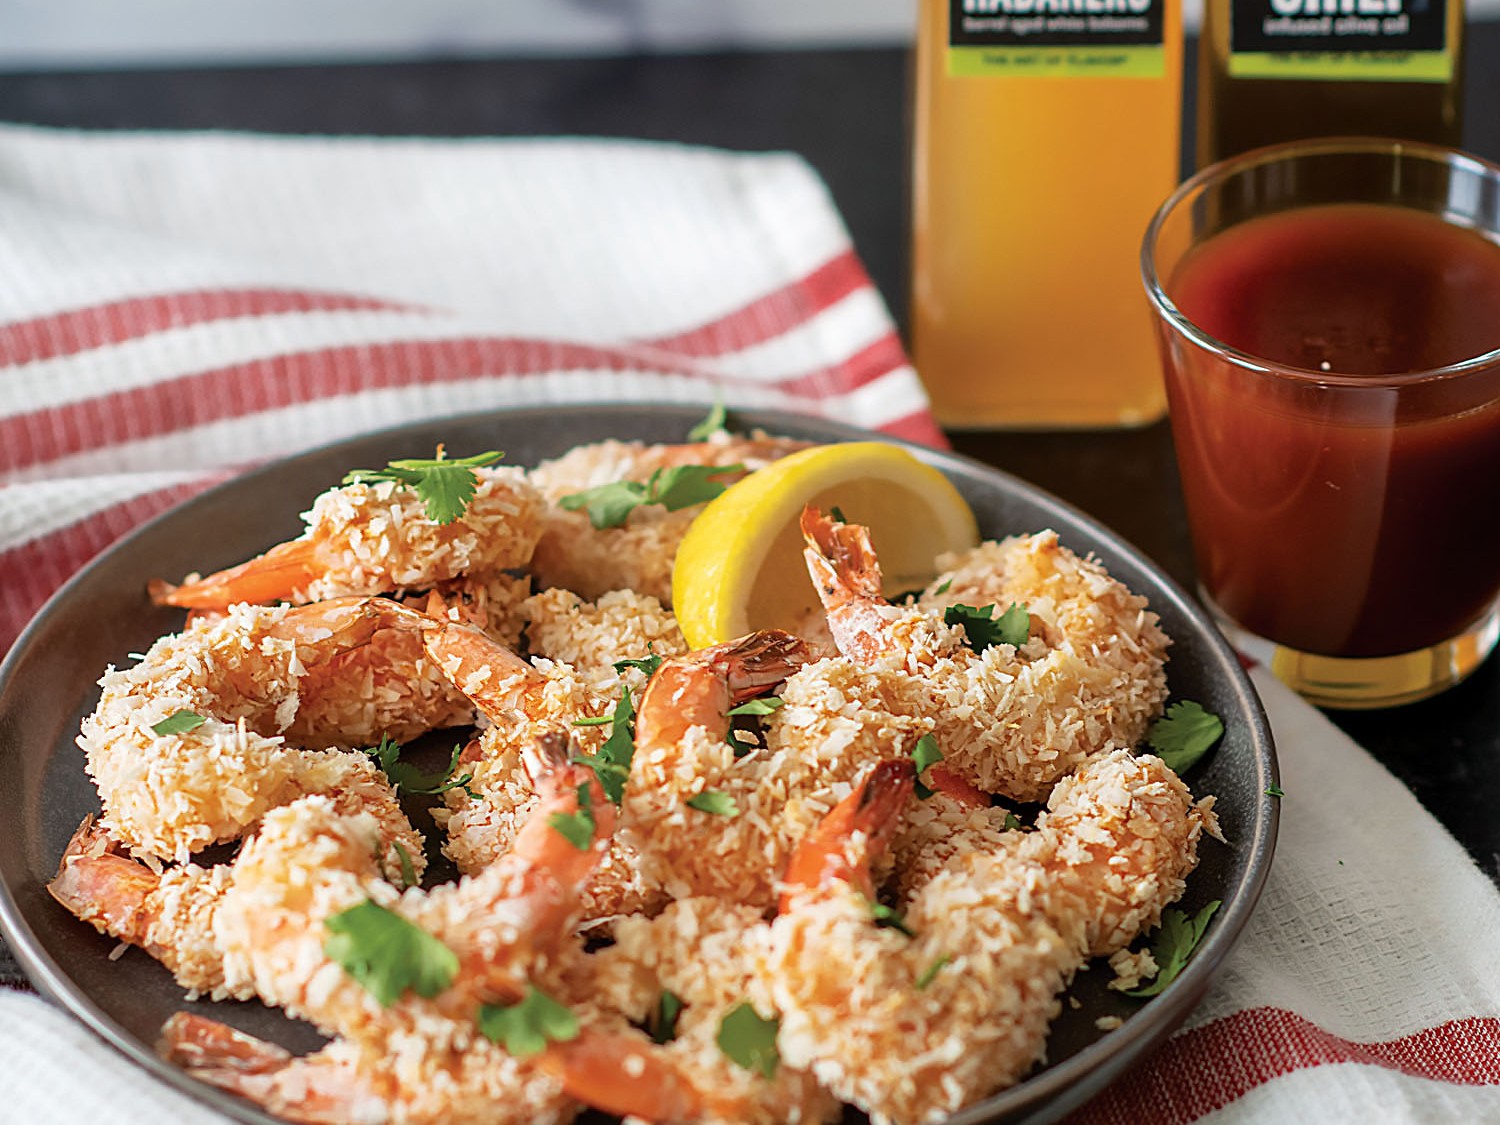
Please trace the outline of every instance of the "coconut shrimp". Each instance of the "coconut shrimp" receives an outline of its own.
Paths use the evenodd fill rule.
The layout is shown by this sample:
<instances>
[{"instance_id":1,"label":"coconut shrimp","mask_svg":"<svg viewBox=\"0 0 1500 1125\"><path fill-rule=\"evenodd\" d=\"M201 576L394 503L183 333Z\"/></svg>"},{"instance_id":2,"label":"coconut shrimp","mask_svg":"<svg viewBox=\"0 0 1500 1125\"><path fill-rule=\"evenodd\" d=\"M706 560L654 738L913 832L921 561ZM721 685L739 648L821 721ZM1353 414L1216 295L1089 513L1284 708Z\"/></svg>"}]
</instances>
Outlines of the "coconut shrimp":
<instances>
[{"instance_id":1,"label":"coconut shrimp","mask_svg":"<svg viewBox=\"0 0 1500 1125\"><path fill-rule=\"evenodd\" d=\"M614 826L614 810L587 769L569 762L566 736L539 737L530 759L535 783L544 795L508 853L478 876L428 890L396 888L384 876L371 847L375 824L365 815L339 816L325 798L310 797L271 812L242 850L214 921L230 984L250 983L258 996L326 1030L358 1041L377 1040L396 1027L420 1033L424 1020L434 1015L457 1020L471 1019L482 1002L521 1000L529 980L543 981L572 946L579 894L603 854ZM459 959L453 982L430 1000L407 992L386 1008L327 954L325 920L368 901L396 914L446 944ZM589 829L583 844L557 826L557 819L583 817Z\"/></svg>"},{"instance_id":2,"label":"coconut shrimp","mask_svg":"<svg viewBox=\"0 0 1500 1125\"><path fill-rule=\"evenodd\" d=\"M446 1035L436 1043L432 1036L397 1030L387 1035L378 1055L340 1038L308 1056L294 1056L277 1046L200 1015L180 1011L164 1025L158 1053L199 1080L246 1098L285 1120L312 1125L561 1125L574 1119L580 1107L557 1080L531 1060L517 1060L498 1045L455 1024L433 1021Z\"/></svg>"},{"instance_id":3,"label":"coconut shrimp","mask_svg":"<svg viewBox=\"0 0 1500 1125\"><path fill-rule=\"evenodd\" d=\"M627 590L609 591L590 603L570 591L554 588L535 594L520 604L519 613L524 621L529 654L566 665L597 694L618 698L622 685L639 695L647 679L641 668L621 664L654 656L666 659L687 653L688 647L673 616L656 598Z\"/></svg>"},{"instance_id":4,"label":"coconut shrimp","mask_svg":"<svg viewBox=\"0 0 1500 1125\"><path fill-rule=\"evenodd\" d=\"M425 730L471 720L474 709L423 654L422 635L435 622L383 599L353 598L301 607L235 607L223 618L194 622L183 633L161 638L134 667L106 671L98 706L82 723L79 740L104 805L103 823L114 836L136 851L181 861L207 845L238 838L272 807L308 793L352 793L385 824L384 839L399 839L415 857L422 849L383 778L363 754L298 748L298 744L325 742L371 746L385 733L400 740Z\"/></svg>"},{"instance_id":5,"label":"coconut shrimp","mask_svg":"<svg viewBox=\"0 0 1500 1125\"><path fill-rule=\"evenodd\" d=\"M453 580L472 578L481 583L491 575L527 564L541 531L544 502L521 468L475 468L476 490L460 518L442 525L428 516L424 501L413 488L392 482L346 484L321 493L303 516L308 528L303 535L235 567L203 577L191 576L179 586L154 581L150 594L158 604L219 611L233 604L288 601L300 604L353 595L375 595L427 589Z\"/></svg>"},{"instance_id":6,"label":"coconut shrimp","mask_svg":"<svg viewBox=\"0 0 1500 1125\"><path fill-rule=\"evenodd\" d=\"M569 1076L569 1091L598 1107L655 1121L728 1121L770 1124L837 1120L840 1106L808 1072L789 1066L775 1066L770 1075L730 1059L716 1040L725 1018L747 1004L762 1019L773 1015L745 950L766 924L760 909L715 898L698 897L673 901L655 919L636 916L619 920L613 930L614 943L580 962L577 989L636 1025L649 1027L657 1043L632 1030L597 1036L593 1044L563 1047L550 1065ZM622 1065L635 1055L645 1055L677 1075L676 1084L655 1083L644 1104L610 1104L598 1095L632 1090ZM662 1025L662 998L669 993L680 1007L668 1026Z\"/></svg>"},{"instance_id":7,"label":"coconut shrimp","mask_svg":"<svg viewBox=\"0 0 1500 1125\"><path fill-rule=\"evenodd\" d=\"M894 803L856 793L845 816L811 838L789 872L786 899L760 950L760 976L782 1017L778 1042L784 1060L810 1068L837 1096L867 1111L876 1122L932 1122L1020 1078L1043 1056L1048 1026L1060 1008L1059 994L1088 957L1116 951L1160 920L1162 909L1181 895L1202 832L1215 828L1210 803L1194 804L1185 787L1160 760L1117 751L1089 763L1058 786L1035 831L1005 833L990 850L958 854L899 901L903 929L878 926L865 873L873 838L877 845Z\"/></svg>"},{"instance_id":8,"label":"coconut shrimp","mask_svg":"<svg viewBox=\"0 0 1500 1125\"><path fill-rule=\"evenodd\" d=\"M657 445L609 440L578 447L533 469L530 478L549 502L531 565L541 585L567 588L591 600L610 590L631 589L670 605L673 562L679 543L702 505L671 511L651 503L631 510L623 526L595 529L585 511L568 511L558 504L566 496L620 481L646 482L655 471L685 465L742 467L714 477L726 484L810 443L761 435L746 437L719 431L705 441L674 445Z\"/></svg>"},{"instance_id":9,"label":"coconut shrimp","mask_svg":"<svg viewBox=\"0 0 1500 1125\"><path fill-rule=\"evenodd\" d=\"M966 557L914 605L893 606L882 597L879 565L865 527L835 521L810 507L802 516L807 562L839 650L871 670L897 670L916 681L885 701L893 711L912 708L933 719L945 766L985 791L1024 801L1044 800L1052 785L1087 760L1111 747L1137 744L1166 697L1164 665L1167 642L1142 598L1132 595L1095 563L1068 552L1051 532L984 545ZM980 597L979 610L991 606L996 617L1014 605L1025 606L1030 632L1019 646L997 642L976 653L966 642L963 626L945 624L942 610L958 597Z\"/></svg>"},{"instance_id":10,"label":"coconut shrimp","mask_svg":"<svg viewBox=\"0 0 1500 1125\"><path fill-rule=\"evenodd\" d=\"M929 720L893 713L860 696L867 674L843 657L797 666L808 658L807 645L784 634L760 633L662 664L647 690L638 713L635 756L624 802L622 836L638 849L644 879L662 886L675 898L706 894L768 909L775 902L775 887L797 843L850 788L856 776L871 763L887 756L905 756L931 725ZM729 741L730 674L753 654L766 669L765 688L782 675L778 710L762 720L764 747Z\"/></svg>"}]
</instances>

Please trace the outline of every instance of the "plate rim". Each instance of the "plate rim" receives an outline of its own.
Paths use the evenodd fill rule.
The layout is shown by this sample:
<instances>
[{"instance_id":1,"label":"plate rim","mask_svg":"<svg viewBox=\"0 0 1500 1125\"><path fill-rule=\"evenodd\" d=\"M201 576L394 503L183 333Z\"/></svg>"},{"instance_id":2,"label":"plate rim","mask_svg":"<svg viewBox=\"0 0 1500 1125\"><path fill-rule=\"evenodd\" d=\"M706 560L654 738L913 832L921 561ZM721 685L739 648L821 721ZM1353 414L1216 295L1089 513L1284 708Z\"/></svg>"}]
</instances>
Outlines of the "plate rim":
<instances>
[{"instance_id":1,"label":"plate rim","mask_svg":"<svg viewBox=\"0 0 1500 1125\"><path fill-rule=\"evenodd\" d=\"M1261 799L1254 803L1245 869L1237 885L1224 888L1229 900L1180 976L1128 1018L1119 1030L1132 1029L1130 1037L1107 1033L1062 1061L957 1112L949 1125L972 1125L1000 1121L1049 1122L1080 1106L1161 1045L1198 1005L1253 912L1270 871L1279 825L1280 804L1265 793L1279 778L1275 744L1266 712L1242 663L1204 608L1163 568L1105 524L1069 502L1016 475L969 456L810 414L730 405L730 416L737 427L814 429L827 441L879 440L905 448L941 471L984 478L1077 526L1154 578L1179 614L1191 621L1227 673L1234 697L1251 721L1248 733ZM209 487L130 530L82 566L51 595L23 629L0 665L0 700L9 692L13 675L46 622L93 573L184 515L300 462L329 458L343 448L457 424L476 426L534 415L644 417L656 422L674 416L689 426L700 420L714 403L593 401L553 405L516 405L416 419L355 433L267 461ZM0 871L0 932L36 991L78 1019L105 1043L170 1087L247 1125L285 1125L249 1102L201 1082L158 1056L152 1048L109 1016L43 948Z\"/></svg>"}]
</instances>

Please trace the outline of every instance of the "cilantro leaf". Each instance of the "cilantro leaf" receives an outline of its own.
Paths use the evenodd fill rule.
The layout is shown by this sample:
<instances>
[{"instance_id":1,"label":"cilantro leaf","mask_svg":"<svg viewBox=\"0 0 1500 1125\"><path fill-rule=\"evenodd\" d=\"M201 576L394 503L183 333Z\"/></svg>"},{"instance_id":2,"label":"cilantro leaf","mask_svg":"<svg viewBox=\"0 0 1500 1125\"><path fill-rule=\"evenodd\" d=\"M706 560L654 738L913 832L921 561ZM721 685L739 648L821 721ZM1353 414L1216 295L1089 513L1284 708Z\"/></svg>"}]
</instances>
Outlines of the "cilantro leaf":
<instances>
[{"instance_id":1,"label":"cilantro leaf","mask_svg":"<svg viewBox=\"0 0 1500 1125\"><path fill-rule=\"evenodd\" d=\"M727 712L727 716L766 716L774 713L784 706L784 700L776 696L753 698L732 708Z\"/></svg>"},{"instance_id":2,"label":"cilantro leaf","mask_svg":"<svg viewBox=\"0 0 1500 1125\"><path fill-rule=\"evenodd\" d=\"M951 955L942 955L936 959L924 969L915 982L917 990L925 990L933 981L941 970L952 961Z\"/></svg>"},{"instance_id":3,"label":"cilantro leaf","mask_svg":"<svg viewBox=\"0 0 1500 1125\"><path fill-rule=\"evenodd\" d=\"M535 1056L545 1050L549 1042L566 1042L577 1038L580 1032L579 1022L572 1010L531 985L522 1001L509 1005L487 1004L481 1006L477 1019L480 1031L491 1041L502 1045L511 1056L522 1059Z\"/></svg>"},{"instance_id":4,"label":"cilantro leaf","mask_svg":"<svg viewBox=\"0 0 1500 1125\"><path fill-rule=\"evenodd\" d=\"M723 1017L715 1040L722 1053L742 1068L760 1073L766 1080L773 1078L779 1065L780 1057L776 1045L779 1023L779 1018L763 1019L748 1001L743 1001Z\"/></svg>"},{"instance_id":5,"label":"cilantro leaf","mask_svg":"<svg viewBox=\"0 0 1500 1125\"><path fill-rule=\"evenodd\" d=\"M385 469L375 470L355 469L345 475L342 484L390 482L414 489L423 501L428 518L441 525L451 524L462 516L476 492L478 479L475 469L491 464L504 456L500 451L490 451L459 459L447 459L441 446L435 459L403 459L389 462Z\"/></svg>"},{"instance_id":6,"label":"cilantro leaf","mask_svg":"<svg viewBox=\"0 0 1500 1125\"><path fill-rule=\"evenodd\" d=\"M688 807L714 815L729 817L738 816L740 809L733 797L720 791L712 790L705 790L688 799L685 803Z\"/></svg>"},{"instance_id":7,"label":"cilantro leaf","mask_svg":"<svg viewBox=\"0 0 1500 1125\"><path fill-rule=\"evenodd\" d=\"M669 990L662 990L659 996L657 1005L650 1019L650 1030L653 1041L658 1044L664 1044L676 1038L677 1021L683 1007L683 1002L677 995Z\"/></svg>"},{"instance_id":8,"label":"cilantro leaf","mask_svg":"<svg viewBox=\"0 0 1500 1125\"><path fill-rule=\"evenodd\" d=\"M738 736L742 733L731 728L726 735L726 741L730 746L736 759L742 758L761 748L758 742L748 741Z\"/></svg>"},{"instance_id":9,"label":"cilantro leaf","mask_svg":"<svg viewBox=\"0 0 1500 1125\"><path fill-rule=\"evenodd\" d=\"M715 433L727 429L727 411L723 400L716 400L706 417L689 430L687 437L689 441L696 442L705 441Z\"/></svg>"},{"instance_id":10,"label":"cilantro leaf","mask_svg":"<svg viewBox=\"0 0 1500 1125\"><path fill-rule=\"evenodd\" d=\"M594 771L607 797L617 806L622 804L624 791L634 753L634 724L635 710L629 689L625 688L610 720L611 733L597 754L576 756L575 761L588 767Z\"/></svg>"},{"instance_id":11,"label":"cilantro leaf","mask_svg":"<svg viewBox=\"0 0 1500 1125\"><path fill-rule=\"evenodd\" d=\"M1024 603L1015 603L996 619L994 615L995 606L976 607L960 604L948 607L944 610L944 623L951 626L959 625L964 628L967 646L977 653L981 653L994 644L1006 644L1016 647L1024 645L1029 634L1030 618Z\"/></svg>"},{"instance_id":12,"label":"cilantro leaf","mask_svg":"<svg viewBox=\"0 0 1500 1125\"><path fill-rule=\"evenodd\" d=\"M837 524L848 524L848 520L839 506L835 505L830 507L829 514L830 518Z\"/></svg>"},{"instance_id":13,"label":"cilantro leaf","mask_svg":"<svg viewBox=\"0 0 1500 1125\"><path fill-rule=\"evenodd\" d=\"M1273 783L1264 790L1265 794L1274 798L1281 798L1285 796L1285 793L1277 783Z\"/></svg>"},{"instance_id":14,"label":"cilantro leaf","mask_svg":"<svg viewBox=\"0 0 1500 1125\"><path fill-rule=\"evenodd\" d=\"M911 753L916 772L915 783L915 793L920 800L927 800L936 792L922 781L922 774L931 766L943 760L943 756L933 735L929 733L923 735L914 746Z\"/></svg>"},{"instance_id":15,"label":"cilantro leaf","mask_svg":"<svg viewBox=\"0 0 1500 1125\"><path fill-rule=\"evenodd\" d=\"M1022 828L1022 823L1014 812L1007 811L1002 825L1002 829L1007 831L1012 830L1018 830Z\"/></svg>"},{"instance_id":16,"label":"cilantro leaf","mask_svg":"<svg viewBox=\"0 0 1500 1125\"><path fill-rule=\"evenodd\" d=\"M1148 735L1148 743L1171 769L1180 775L1192 767L1224 733L1223 721L1194 701L1185 700L1170 705L1164 716L1153 722Z\"/></svg>"},{"instance_id":17,"label":"cilantro leaf","mask_svg":"<svg viewBox=\"0 0 1500 1125\"><path fill-rule=\"evenodd\" d=\"M580 851L588 851L594 840L597 826L592 810L592 795L588 784L582 784L577 788L578 810L570 815L560 812L551 814L548 819L549 825L561 834L571 844Z\"/></svg>"},{"instance_id":18,"label":"cilantro leaf","mask_svg":"<svg viewBox=\"0 0 1500 1125\"><path fill-rule=\"evenodd\" d=\"M648 644L648 655L643 658L629 658L614 662L612 666L616 673L622 673L629 668L635 668L644 673L647 679L653 676L664 661L663 657L654 653Z\"/></svg>"},{"instance_id":19,"label":"cilantro leaf","mask_svg":"<svg viewBox=\"0 0 1500 1125\"><path fill-rule=\"evenodd\" d=\"M151 727L152 731L159 736L167 736L187 733L207 723L207 718L189 710L181 709Z\"/></svg>"},{"instance_id":20,"label":"cilantro leaf","mask_svg":"<svg viewBox=\"0 0 1500 1125\"><path fill-rule=\"evenodd\" d=\"M455 777L458 762L463 750L463 743L454 745L447 768L432 774L426 774L410 763L400 760L402 745L383 735L377 747L367 748L364 752L374 758L393 786L400 792L418 795L438 795L453 789L466 788L473 779L472 772Z\"/></svg>"},{"instance_id":21,"label":"cilantro leaf","mask_svg":"<svg viewBox=\"0 0 1500 1125\"><path fill-rule=\"evenodd\" d=\"M571 725L575 727L588 727L612 725L614 720L612 716L592 716L573 720Z\"/></svg>"},{"instance_id":22,"label":"cilantro leaf","mask_svg":"<svg viewBox=\"0 0 1500 1125\"><path fill-rule=\"evenodd\" d=\"M953 581L951 576L932 591L934 596L939 596L948 592L952 585Z\"/></svg>"},{"instance_id":23,"label":"cilantro leaf","mask_svg":"<svg viewBox=\"0 0 1500 1125\"><path fill-rule=\"evenodd\" d=\"M711 500L724 491L727 485L713 478L744 470L743 464L722 466L682 465L656 469L647 482L617 481L562 497L558 504L568 510L586 509L593 528L603 529L621 526L635 508L647 504L658 504L673 511Z\"/></svg>"},{"instance_id":24,"label":"cilantro leaf","mask_svg":"<svg viewBox=\"0 0 1500 1125\"><path fill-rule=\"evenodd\" d=\"M728 487L724 482L712 478L745 470L741 463L724 466L681 465L656 470L648 482L650 502L660 504L669 511L675 511L714 499Z\"/></svg>"},{"instance_id":25,"label":"cilantro leaf","mask_svg":"<svg viewBox=\"0 0 1500 1125\"><path fill-rule=\"evenodd\" d=\"M618 481L562 497L559 501L560 506L567 510L585 509L595 530L623 526L630 512L647 501L646 486L640 482L630 481Z\"/></svg>"},{"instance_id":26,"label":"cilantro leaf","mask_svg":"<svg viewBox=\"0 0 1500 1125\"><path fill-rule=\"evenodd\" d=\"M325 920L324 952L367 990L383 1008L393 1005L408 989L427 999L436 996L451 984L459 968L459 959L445 944L401 916L369 899Z\"/></svg>"},{"instance_id":27,"label":"cilantro leaf","mask_svg":"<svg viewBox=\"0 0 1500 1125\"><path fill-rule=\"evenodd\" d=\"M1155 979L1145 987L1125 992L1127 996L1142 998L1158 995L1180 974L1203 935L1211 918L1222 903L1215 899L1191 918L1183 911L1172 909L1166 910L1152 948L1153 957L1159 968Z\"/></svg>"}]
</instances>

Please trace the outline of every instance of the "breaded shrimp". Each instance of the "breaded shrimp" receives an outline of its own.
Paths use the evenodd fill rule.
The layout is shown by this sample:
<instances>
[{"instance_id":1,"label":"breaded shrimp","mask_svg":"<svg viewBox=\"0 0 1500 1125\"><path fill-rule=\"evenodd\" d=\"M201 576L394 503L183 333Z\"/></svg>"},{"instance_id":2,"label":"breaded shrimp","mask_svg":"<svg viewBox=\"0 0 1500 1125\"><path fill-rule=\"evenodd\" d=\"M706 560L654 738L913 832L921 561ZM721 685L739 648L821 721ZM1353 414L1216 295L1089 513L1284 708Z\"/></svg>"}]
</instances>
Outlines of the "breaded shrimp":
<instances>
[{"instance_id":1,"label":"breaded shrimp","mask_svg":"<svg viewBox=\"0 0 1500 1125\"><path fill-rule=\"evenodd\" d=\"M547 734L538 740L532 768L545 795L508 854L477 876L428 890L395 888L381 875L371 845L375 825L365 816L339 816L324 798L307 798L271 813L237 859L215 921L215 934L224 953L226 978L233 987L248 982L261 998L334 1033L362 1042L377 1041L395 1028L420 1033L425 1019L434 1015L460 1020L471 1019L482 1002L521 1000L528 980L545 978L556 958L568 951L579 910L578 894L602 856L614 826L614 810L587 769L569 763L567 739ZM368 900L395 913L447 945L458 958L458 972L449 986L430 999L407 992L386 1008L326 953L326 920ZM573 818L588 813L589 837L582 846L558 826L557 817Z\"/></svg>"},{"instance_id":2,"label":"breaded shrimp","mask_svg":"<svg viewBox=\"0 0 1500 1125\"><path fill-rule=\"evenodd\" d=\"M1117 751L1089 763L1055 789L1050 810L1032 832L1006 832L991 850L959 853L901 900L903 930L878 926L868 892L836 865L812 863L822 879L789 876L788 900L760 950L759 975L782 1017L778 1042L784 1060L811 1068L829 1089L879 1122L933 1122L1021 1078L1042 1057L1048 1026L1060 1007L1057 997L1087 957L1113 952L1158 921L1163 908L1180 896L1201 832L1214 826L1210 808L1194 804L1184 786L1161 761ZM826 856L829 846L815 838L810 846Z\"/></svg>"},{"instance_id":3,"label":"breaded shrimp","mask_svg":"<svg viewBox=\"0 0 1500 1125\"><path fill-rule=\"evenodd\" d=\"M386 824L383 839L402 837L415 856L421 848L383 779L363 754L300 749L291 742L372 745L386 732L397 738L470 719L472 707L423 654L421 633L432 621L383 599L352 598L300 607L235 607L221 618L196 621L180 634L161 638L133 668L106 671L99 704L82 722L78 740L100 793L106 829L133 850L182 861L209 844L238 838L271 808L308 793L358 792Z\"/></svg>"},{"instance_id":4,"label":"breaded shrimp","mask_svg":"<svg viewBox=\"0 0 1500 1125\"><path fill-rule=\"evenodd\" d=\"M679 543L702 505L671 511L655 504L637 506L619 528L594 529L586 512L565 510L558 503L566 496L620 481L646 482L655 471L683 465L738 466L749 472L810 444L804 441L758 435L746 438L720 431L705 441L676 445L653 445L609 440L578 447L531 470L531 479L550 503L543 517L543 531L530 564L542 587L563 587L591 600L615 589L631 589L669 606L671 597L672 566ZM714 478L727 484L744 474L739 471Z\"/></svg>"},{"instance_id":5,"label":"breaded shrimp","mask_svg":"<svg viewBox=\"0 0 1500 1125\"><path fill-rule=\"evenodd\" d=\"M689 651L674 617L656 598L626 590L609 591L590 603L570 591L553 588L535 594L520 605L529 654L566 665L596 693L617 700L622 683L638 696L647 679L637 667L616 668L621 661L676 657Z\"/></svg>"},{"instance_id":6,"label":"breaded shrimp","mask_svg":"<svg viewBox=\"0 0 1500 1125\"><path fill-rule=\"evenodd\" d=\"M892 712L915 712L932 720L945 766L982 789L1023 801L1042 801L1053 785L1085 761L1112 747L1137 744L1166 696L1164 665L1167 642L1145 602L1108 576L1098 564L1070 553L1051 532L984 545L960 559L945 593L942 579L915 605L891 606L881 594L879 565L864 527L835 521L809 507L802 519L807 561L840 651L870 670L903 673L916 682L882 700ZM1014 604L1026 607L1030 633L1020 646L995 642L978 653L967 642L963 626L945 624L942 610L958 596L973 596L997 618Z\"/></svg>"},{"instance_id":7,"label":"breaded shrimp","mask_svg":"<svg viewBox=\"0 0 1500 1125\"><path fill-rule=\"evenodd\" d=\"M203 577L192 576L178 586L154 581L149 592L156 603L199 609L223 609L235 603L313 602L351 595L375 595L427 589L462 577L480 580L527 563L541 531L542 499L520 468L476 468L476 493L458 519L445 525L434 522L414 488L392 482L341 485L320 494L303 517L308 526L304 534L238 566Z\"/></svg>"}]
</instances>

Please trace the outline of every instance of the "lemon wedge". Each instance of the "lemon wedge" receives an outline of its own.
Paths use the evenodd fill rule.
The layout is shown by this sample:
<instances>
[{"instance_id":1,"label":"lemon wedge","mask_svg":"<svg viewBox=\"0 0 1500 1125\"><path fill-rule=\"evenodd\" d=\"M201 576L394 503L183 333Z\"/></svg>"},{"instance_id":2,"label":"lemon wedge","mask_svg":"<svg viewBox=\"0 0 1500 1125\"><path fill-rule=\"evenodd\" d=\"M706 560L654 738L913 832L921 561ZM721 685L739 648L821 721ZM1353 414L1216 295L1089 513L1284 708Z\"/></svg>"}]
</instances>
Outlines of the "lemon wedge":
<instances>
[{"instance_id":1,"label":"lemon wedge","mask_svg":"<svg viewBox=\"0 0 1500 1125\"><path fill-rule=\"evenodd\" d=\"M798 522L805 504L839 510L847 521L867 525L880 562L887 596L925 586L936 574L934 560L940 553L969 548L978 542L977 523L968 502L943 474L901 447L873 441L815 446L784 457L736 482L708 504L691 525L678 550L673 573L673 606L685 639L695 649L733 639L755 629L782 628L796 630L821 609L803 558L803 543Z\"/></svg>"}]
</instances>

